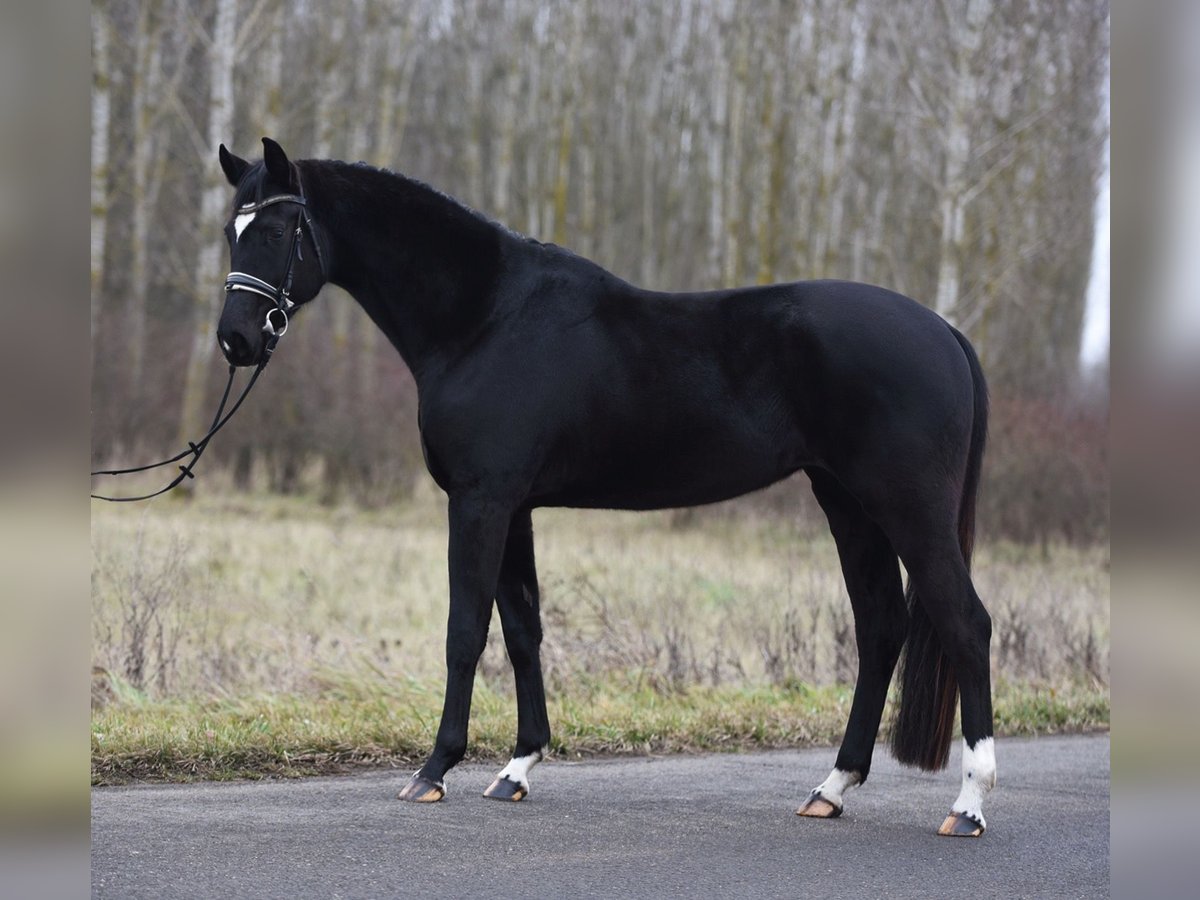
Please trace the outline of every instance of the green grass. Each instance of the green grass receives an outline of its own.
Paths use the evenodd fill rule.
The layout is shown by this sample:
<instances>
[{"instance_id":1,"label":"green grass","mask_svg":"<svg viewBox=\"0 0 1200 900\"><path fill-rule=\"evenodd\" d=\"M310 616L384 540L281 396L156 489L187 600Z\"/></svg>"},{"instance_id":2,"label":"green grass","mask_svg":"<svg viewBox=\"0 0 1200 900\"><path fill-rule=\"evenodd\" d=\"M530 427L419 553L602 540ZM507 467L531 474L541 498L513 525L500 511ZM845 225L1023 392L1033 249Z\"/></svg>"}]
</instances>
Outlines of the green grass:
<instances>
[{"instance_id":1,"label":"green grass","mask_svg":"<svg viewBox=\"0 0 1200 900\"><path fill-rule=\"evenodd\" d=\"M367 511L264 496L201 495L191 501L93 509L93 661L97 671L92 729L93 780L225 778L334 772L357 766L414 765L431 748L441 704L446 597L444 504L432 492L401 508ZM856 662L850 612L833 543L824 528L768 516L631 514L560 510L534 514L546 638L542 651L557 755L682 752L836 744L846 723ZM998 734L1105 729L1109 721L1107 549L984 544L976 554L975 581L994 618L993 669ZM511 677L496 621L479 670L471 723L471 757L501 759L510 752L516 726Z\"/></svg>"},{"instance_id":2,"label":"green grass","mask_svg":"<svg viewBox=\"0 0 1200 900\"><path fill-rule=\"evenodd\" d=\"M331 686L321 695L269 695L218 700L127 700L95 713L91 727L93 784L329 774L365 767L416 767L432 746L441 696L440 687L413 683L393 685L362 681ZM593 691L552 697L549 708L554 736L550 750L555 757L753 750L837 744L852 700L849 686L692 688L672 695L616 683ZM997 732L1005 736L1107 729L1109 721L1108 691L1080 686L1051 690L1001 684L995 694ZM468 758L501 761L511 752L516 713L511 699L492 693L482 681L476 686Z\"/></svg>"}]
</instances>

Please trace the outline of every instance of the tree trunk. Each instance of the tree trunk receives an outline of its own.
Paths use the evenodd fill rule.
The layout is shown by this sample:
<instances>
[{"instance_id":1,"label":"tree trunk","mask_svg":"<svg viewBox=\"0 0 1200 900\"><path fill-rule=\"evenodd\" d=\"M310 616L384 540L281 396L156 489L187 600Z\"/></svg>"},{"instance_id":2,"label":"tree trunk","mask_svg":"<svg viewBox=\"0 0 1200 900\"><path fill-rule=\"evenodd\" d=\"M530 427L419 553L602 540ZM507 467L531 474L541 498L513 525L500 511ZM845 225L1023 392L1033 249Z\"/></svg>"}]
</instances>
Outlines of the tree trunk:
<instances>
[{"instance_id":1,"label":"tree trunk","mask_svg":"<svg viewBox=\"0 0 1200 900\"><path fill-rule=\"evenodd\" d=\"M829 175L829 208L826 246L824 256L820 263L823 272L832 273L841 271L843 226L848 188L853 180L848 170L850 158L854 147L867 53L867 25L863 11L863 0L859 0L850 16L850 45L847 49L849 76L845 83L841 104L841 114L838 118Z\"/></svg>"},{"instance_id":2,"label":"tree trunk","mask_svg":"<svg viewBox=\"0 0 1200 900\"><path fill-rule=\"evenodd\" d=\"M583 7L581 3L576 7L572 17L565 76L566 87L560 100L560 117L553 197L553 223L552 239L555 243L565 244L567 240L566 225L573 129L578 104L582 91L579 82L579 61L583 24Z\"/></svg>"},{"instance_id":3,"label":"tree trunk","mask_svg":"<svg viewBox=\"0 0 1200 900\"><path fill-rule=\"evenodd\" d=\"M204 403L215 343L215 330L218 311L220 257L224 242L222 226L229 199L229 187L219 166L216 149L221 142L231 142L234 107L233 77L236 54L234 31L238 0L218 0L210 49L208 121L206 132L209 154L204 160L204 185L199 218L193 227L200 244L193 281L194 295L192 323L193 335L185 379L180 425L182 442L193 439L203 431Z\"/></svg>"},{"instance_id":4,"label":"tree trunk","mask_svg":"<svg viewBox=\"0 0 1200 900\"><path fill-rule=\"evenodd\" d=\"M939 206L941 230L935 309L941 315L953 323L960 292L960 274L965 218L966 167L971 155L971 130L978 91L973 61L980 47L982 27L990 12L990 0L969 0L965 19L954 36L956 55L956 72L949 119L944 138L944 159Z\"/></svg>"},{"instance_id":5,"label":"tree trunk","mask_svg":"<svg viewBox=\"0 0 1200 900\"><path fill-rule=\"evenodd\" d=\"M655 283L658 261L656 253L657 240L655 211L662 201L655 182L656 151L660 150L659 141L651 137L651 128L659 111L659 102L662 92L662 78L656 74L649 74L650 84L644 85L646 105L647 133L641 143L641 166L640 203L641 211L640 282L643 287L664 287Z\"/></svg>"},{"instance_id":6,"label":"tree trunk","mask_svg":"<svg viewBox=\"0 0 1200 900\"><path fill-rule=\"evenodd\" d=\"M379 117L376 165L394 167L399 164L397 157L402 146L410 112L416 65L421 57L420 46L416 40L418 29L424 25L428 12L423 6L398 22L394 20L389 27L389 38L385 53L385 90L380 92Z\"/></svg>"},{"instance_id":7,"label":"tree trunk","mask_svg":"<svg viewBox=\"0 0 1200 900\"><path fill-rule=\"evenodd\" d=\"M749 24L744 20L738 26L735 42L733 69L729 84L729 125L727 139L729 143L728 162L723 186L726 193L724 203L725 221L724 225L725 245L721 284L726 287L737 286L741 278L742 269L743 187L741 174L744 126L743 121L747 90L749 41Z\"/></svg>"},{"instance_id":8,"label":"tree trunk","mask_svg":"<svg viewBox=\"0 0 1200 900\"><path fill-rule=\"evenodd\" d=\"M724 196L726 130L725 132L728 68L721 56L714 59L712 88L713 96L712 109L706 140L708 151L707 157L709 194L707 235L708 239L708 265L707 280L710 286L716 287L720 282L723 263Z\"/></svg>"},{"instance_id":9,"label":"tree trunk","mask_svg":"<svg viewBox=\"0 0 1200 900\"><path fill-rule=\"evenodd\" d=\"M285 3L281 2L277 5L268 27L268 35L258 54L260 80L252 94L252 121L262 134L254 136L269 136L277 139L282 133L283 73L284 42L290 20Z\"/></svg>"},{"instance_id":10,"label":"tree trunk","mask_svg":"<svg viewBox=\"0 0 1200 900\"><path fill-rule=\"evenodd\" d=\"M96 340L101 312L109 205L108 170L109 132L111 112L111 74L109 49L110 35L110 23L102 10L94 9L92 15L93 80L92 89L91 178L90 291L91 295L90 318L91 340Z\"/></svg>"},{"instance_id":11,"label":"tree trunk","mask_svg":"<svg viewBox=\"0 0 1200 900\"><path fill-rule=\"evenodd\" d=\"M158 183L152 172L159 151L156 131L162 72L160 30L154 2L144 2L140 9L136 34L135 63L131 108L132 130L131 165L131 192L132 214L130 283L128 291L125 335L129 353L130 399L136 403L141 392L144 375L147 333L147 303L150 281L148 260L151 225L158 194Z\"/></svg>"},{"instance_id":12,"label":"tree trunk","mask_svg":"<svg viewBox=\"0 0 1200 900\"><path fill-rule=\"evenodd\" d=\"M341 102L345 89L344 75L346 71L344 55L347 18L350 13L348 9L333 7L329 13L327 37L322 43L322 52L317 90L317 99L315 123L316 131L313 153L314 158L329 158L335 155L335 137L341 132L345 117L337 112L344 107Z\"/></svg>"}]
</instances>

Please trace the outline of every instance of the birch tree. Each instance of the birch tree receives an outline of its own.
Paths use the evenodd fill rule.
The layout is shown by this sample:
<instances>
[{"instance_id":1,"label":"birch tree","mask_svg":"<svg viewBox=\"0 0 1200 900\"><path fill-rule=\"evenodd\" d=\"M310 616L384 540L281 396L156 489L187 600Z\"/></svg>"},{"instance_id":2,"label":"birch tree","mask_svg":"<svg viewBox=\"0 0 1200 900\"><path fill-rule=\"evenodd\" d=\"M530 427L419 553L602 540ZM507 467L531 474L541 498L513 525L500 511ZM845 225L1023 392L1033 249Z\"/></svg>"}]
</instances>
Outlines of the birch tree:
<instances>
[{"instance_id":1,"label":"birch tree","mask_svg":"<svg viewBox=\"0 0 1200 900\"><path fill-rule=\"evenodd\" d=\"M110 142L111 96L110 20L102 8L93 11L91 26L93 58L91 158L90 303L90 330L92 342L96 340L104 296L103 285L109 205L109 184L108 153Z\"/></svg>"},{"instance_id":2,"label":"birch tree","mask_svg":"<svg viewBox=\"0 0 1200 900\"><path fill-rule=\"evenodd\" d=\"M180 427L181 439L185 441L202 432L205 389L208 385L215 344L215 328L220 292L217 278L224 241L222 228L229 203L229 190L214 149L202 160L203 182L199 215L193 230L199 238L193 284L192 338L185 377ZM217 148L220 143L233 140L232 130L235 109L234 72L237 50L235 35L238 0L216 0L209 50L206 147Z\"/></svg>"},{"instance_id":3,"label":"birch tree","mask_svg":"<svg viewBox=\"0 0 1200 900\"><path fill-rule=\"evenodd\" d=\"M959 297L961 264L967 194L966 172L971 156L971 138L979 92L976 67L982 39L982 31L991 11L991 0L969 0L963 13L947 0L939 0L937 6L942 16L948 21L954 55L948 114L944 132L944 161L938 202L941 225L935 311L953 322Z\"/></svg>"},{"instance_id":4,"label":"birch tree","mask_svg":"<svg viewBox=\"0 0 1200 900\"><path fill-rule=\"evenodd\" d=\"M701 289L825 276L884 283L952 317L980 349L997 397L1061 390L1074 366L1091 243L1091 209L1103 135L1096 110L1107 49L1107 0L934 0L925 4L824 0L684 0L664 5L581 0L355 0L340 6L299 0L99 0L93 12L91 330L107 351L95 359L97 428L111 428L97 446L127 445L158 428L194 438L210 394L223 246L221 228L230 196L214 154L222 141L253 157L260 134L276 135L295 156L361 159L426 180L530 236L567 245L633 281L664 290ZM412 381L349 299L331 294L307 312L275 364L294 378L287 400L287 429L268 433L251 418L238 427L277 486L299 487L308 461L342 459L349 491L356 479L387 478L386 446L419 450L411 417ZM123 411L131 379L147 390L141 424ZM209 454L214 464L230 461L224 442ZM331 375L320 380L302 377L309 365Z\"/></svg>"},{"instance_id":5,"label":"birch tree","mask_svg":"<svg viewBox=\"0 0 1200 900\"><path fill-rule=\"evenodd\" d=\"M132 220L130 282L127 294L125 334L129 352L130 399L139 401L144 377L147 334L147 304L151 281L149 261L151 226L163 173L155 168L161 158L160 107L163 73L163 25L161 19L161 3L154 0L143 0L138 13L135 37L135 57L130 111L132 144L130 157L131 213Z\"/></svg>"}]
</instances>

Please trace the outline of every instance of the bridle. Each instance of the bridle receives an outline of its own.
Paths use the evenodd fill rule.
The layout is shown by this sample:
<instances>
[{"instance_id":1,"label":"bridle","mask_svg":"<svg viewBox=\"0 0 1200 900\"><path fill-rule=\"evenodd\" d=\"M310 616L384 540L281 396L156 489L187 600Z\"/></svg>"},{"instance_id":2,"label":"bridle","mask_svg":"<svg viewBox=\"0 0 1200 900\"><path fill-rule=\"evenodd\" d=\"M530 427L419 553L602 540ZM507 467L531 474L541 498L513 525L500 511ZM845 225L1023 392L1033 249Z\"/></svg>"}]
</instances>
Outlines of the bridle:
<instances>
[{"instance_id":1,"label":"bridle","mask_svg":"<svg viewBox=\"0 0 1200 900\"><path fill-rule=\"evenodd\" d=\"M271 205L287 202L296 204L299 209L288 249L284 274L278 286L247 273L232 271L227 275L224 286L225 292L244 291L260 295L272 301L275 306L267 312L262 331L269 336L264 351L263 366L270 357L280 337L286 332L289 322L288 314L296 305L290 297L295 263L303 258L303 240L306 227L320 267L323 281L327 279L326 267L318 238L307 208L307 201L303 193L275 195L237 208L237 215L253 214Z\"/></svg>"},{"instance_id":2,"label":"bridle","mask_svg":"<svg viewBox=\"0 0 1200 900\"><path fill-rule=\"evenodd\" d=\"M92 471L91 476L128 474L145 471L176 463L191 455L187 463L178 466L180 473L167 486L148 494L131 497L119 497L91 494L91 498L117 502L130 502L148 499L166 493L194 475L193 470L212 437L228 422L240 407L268 363L280 337L286 332L289 322L288 313L298 305L290 297L296 261L302 260L304 232L306 228L322 273L322 283L328 279L326 265L316 231L308 212L306 199L302 192L294 194L281 194L238 207L237 215L252 214L268 206L285 202L295 203L299 208L295 227L292 232L283 275L278 286L250 274L234 271L228 273L224 286L225 292L246 291L270 299L274 305L267 313L262 330L268 336L261 360L229 412L225 413L225 406L230 394L236 370L234 365L229 365L229 377L215 416L207 433L197 441L189 441L187 449L170 458L151 464L123 469Z\"/></svg>"}]
</instances>

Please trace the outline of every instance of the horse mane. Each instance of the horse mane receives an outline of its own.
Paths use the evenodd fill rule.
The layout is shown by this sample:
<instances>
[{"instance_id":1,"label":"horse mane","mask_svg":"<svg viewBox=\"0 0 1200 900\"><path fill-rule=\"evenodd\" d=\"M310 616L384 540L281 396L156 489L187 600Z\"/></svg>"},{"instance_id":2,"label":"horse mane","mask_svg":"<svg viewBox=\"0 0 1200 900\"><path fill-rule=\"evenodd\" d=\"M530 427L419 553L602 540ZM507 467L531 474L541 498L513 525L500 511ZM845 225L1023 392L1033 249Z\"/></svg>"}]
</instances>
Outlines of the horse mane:
<instances>
[{"instance_id":1,"label":"horse mane","mask_svg":"<svg viewBox=\"0 0 1200 900\"><path fill-rule=\"evenodd\" d=\"M313 175L312 188L325 194L325 199L336 207L360 197L368 197L373 208L378 208L377 204L413 211L431 225L443 222L461 233L479 234L485 231L497 231L521 240L532 240L483 214L454 197L414 177L361 161L351 163L338 160L299 160L297 164L307 193L311 180L305 175Z\"/></svg>"}]
</instances>

